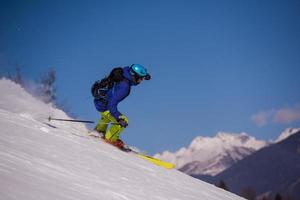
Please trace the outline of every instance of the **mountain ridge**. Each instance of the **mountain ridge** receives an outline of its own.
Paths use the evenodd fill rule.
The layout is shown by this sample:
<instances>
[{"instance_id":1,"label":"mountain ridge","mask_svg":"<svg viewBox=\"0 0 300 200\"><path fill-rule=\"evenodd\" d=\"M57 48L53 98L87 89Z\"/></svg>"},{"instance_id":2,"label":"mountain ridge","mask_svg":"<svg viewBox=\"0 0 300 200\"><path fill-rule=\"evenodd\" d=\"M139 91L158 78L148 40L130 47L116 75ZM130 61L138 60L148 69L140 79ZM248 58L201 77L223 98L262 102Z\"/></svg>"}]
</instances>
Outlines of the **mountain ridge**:
<instances>
[{"instance_id":1,"label":"mountain ridge","mask_svg":"<svg viewBox=\"0 0 300 200\"><path fill-rule=\"evenodd\" d=\"M286 195L289 195L299 200L300 197L300 130L290 135L283 140L261 149L236 163L236 164L225 170L211 179L206 179L215 184L222 179L230 189L232 192L239 193L244 188L250 186L254 188L258 195L266 193L270 193L274 194L279 193Z\"/></svg>"},{"instance_id":2,"label":"mountain ridge","mask_svg":"<svg viewBox=\"0 0 300 200\"><path fill-rule=\"evenodd\" d=\"M255 139L255 138L243 132L239 134L234 133L218 132L215 137L208 137L198 136L192 140L191 144L187 147L180 148L179 150L173 153L166 151L161 154L156 154L155 157L169 161L175 163L179 170L191 175L193 174L214 175L219 173L233 164L237 161L243 158L261 148L269 144L270 142Z\"/></svg>"},{"instance_id":3,"label":"mountain ridge","mask_svg":"<svg viewBox=\"0 0 300 200\"><path fill-rule=\"evenodd\" d=\"M258 150L271 144L280 142L300 130L300 128L287 128L279 135L277 139L273 141L269 141L259 140L251 136L244 132L238 134L236 133L218 132L214 137L210 137L198 136L194 138L188 147L183 147L173 153L168 151L159 154L153 155L158 158L166 160L170 162L176 163L177 168L181 171L190 175L216 175L234 164L238 161L250 155Z\"/></svg>"}]
</instances>

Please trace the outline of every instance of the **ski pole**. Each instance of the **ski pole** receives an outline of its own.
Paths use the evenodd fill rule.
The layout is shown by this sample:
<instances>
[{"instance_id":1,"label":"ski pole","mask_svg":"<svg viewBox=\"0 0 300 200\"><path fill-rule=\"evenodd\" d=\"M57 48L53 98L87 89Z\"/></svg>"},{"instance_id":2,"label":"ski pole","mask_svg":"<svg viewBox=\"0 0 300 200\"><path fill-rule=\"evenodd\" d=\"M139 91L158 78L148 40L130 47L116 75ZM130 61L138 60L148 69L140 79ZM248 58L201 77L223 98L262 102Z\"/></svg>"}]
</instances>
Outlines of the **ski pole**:
<instances>
[{"instance_id":1,"label":"ski pole","mask_svg":"<svg viewBox=\"0 0 300 200\"><path fill-rule=\"evenodd\" d=\"M66 119L52 118L50 115L48 119L50 122L51 120L55 121L53 120L57 121L61 121L76 122L91 123L95 123L93 121L81 120L76 120Z\"/></svg>"},{"instance_id":2,"label":"ski pole","mask_svg":"<svg viewBox=\"0 0 300 200\"><path fill-rule=\"evenodd\" d=\"M50 115L48 118L49 121L53 120L51 121L63 121L72 122L76 122L91 123L95 123L94 121L80 120L63 119L57 118L52 118ZM108 124L106 125L110 124L115 124L113 125L118 124L120 123L108 122L110 123L100 123L103 124Z\"/></svg>"}]
</instances>

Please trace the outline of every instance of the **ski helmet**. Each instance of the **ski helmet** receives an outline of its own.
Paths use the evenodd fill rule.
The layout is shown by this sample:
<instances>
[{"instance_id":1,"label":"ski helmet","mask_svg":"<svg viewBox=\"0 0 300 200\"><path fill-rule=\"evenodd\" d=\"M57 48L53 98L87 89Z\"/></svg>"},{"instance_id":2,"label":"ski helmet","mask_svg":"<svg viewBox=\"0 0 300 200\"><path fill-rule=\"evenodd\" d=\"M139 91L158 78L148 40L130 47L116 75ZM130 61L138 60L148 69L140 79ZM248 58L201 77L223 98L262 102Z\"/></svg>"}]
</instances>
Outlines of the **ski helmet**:
<instances>
[{"instance_id":1,"label":"ski helmet","mask_svg":"<svg viewBox=\"0 0 300 200\"><path fill-rule=\"evenodd\" d=\"M138 75L140 77L145 77L147 74L147 69L143 66L139 64L132 64L131 67L131 71L132 75Z\"/></svg>"}]
</instances>

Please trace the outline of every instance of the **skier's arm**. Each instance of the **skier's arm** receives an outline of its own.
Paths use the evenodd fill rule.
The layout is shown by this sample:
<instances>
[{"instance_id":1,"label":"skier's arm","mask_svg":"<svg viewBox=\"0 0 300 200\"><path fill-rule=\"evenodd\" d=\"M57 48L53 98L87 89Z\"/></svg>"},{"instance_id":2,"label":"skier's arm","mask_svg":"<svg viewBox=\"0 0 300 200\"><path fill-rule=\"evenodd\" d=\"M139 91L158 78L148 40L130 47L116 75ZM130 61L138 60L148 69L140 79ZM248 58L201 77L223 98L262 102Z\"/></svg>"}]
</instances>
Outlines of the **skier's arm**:
<instances>
[{"instance_id":1,"label":"skier's arm","mask_svg":"<svg viewBox=\"0 0 300 200\"><path fill-rule=\"evenodd\" d=\"M108 108L112 116L117 120L119 119L119 116L123 115L119 112L117 107L119 102L123 100L128 94L129 90L129 85L127 83L121 82L121 83L116 86L115 86L112 97L111 98L108 103Z\"/></svg>"}]
</instances>

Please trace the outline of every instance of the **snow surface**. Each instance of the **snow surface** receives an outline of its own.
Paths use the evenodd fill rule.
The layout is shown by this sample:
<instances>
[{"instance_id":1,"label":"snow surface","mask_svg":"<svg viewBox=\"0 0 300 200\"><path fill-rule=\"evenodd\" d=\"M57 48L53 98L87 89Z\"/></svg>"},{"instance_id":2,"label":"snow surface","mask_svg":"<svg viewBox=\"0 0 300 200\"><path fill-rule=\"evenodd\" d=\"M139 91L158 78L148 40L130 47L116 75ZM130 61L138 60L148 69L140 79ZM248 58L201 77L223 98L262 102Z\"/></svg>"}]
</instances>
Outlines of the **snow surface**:
<instances>
[{"instance_id":1,"label":"snow surface","mask_svg":"<svg viewBox=\"0 0 300 200\"><path fill-rule=\"evenodd\" d=\"M88 131L82 123L48 122L47 118L49 114L56 117L69 118L66 114L50 105L42 103L27 93L18 85L6 79L0 79L0 125L1 130L0 145L0 199L7 200L49 200L97 200L101 199L136 200L146 199L157 200L191 200L195 199L210 200L238 200L243 198L196 179L175 170L168 170L154 165L131 154L122 152L111 146L86 135Z\"/></svg>"}]
</instances>

